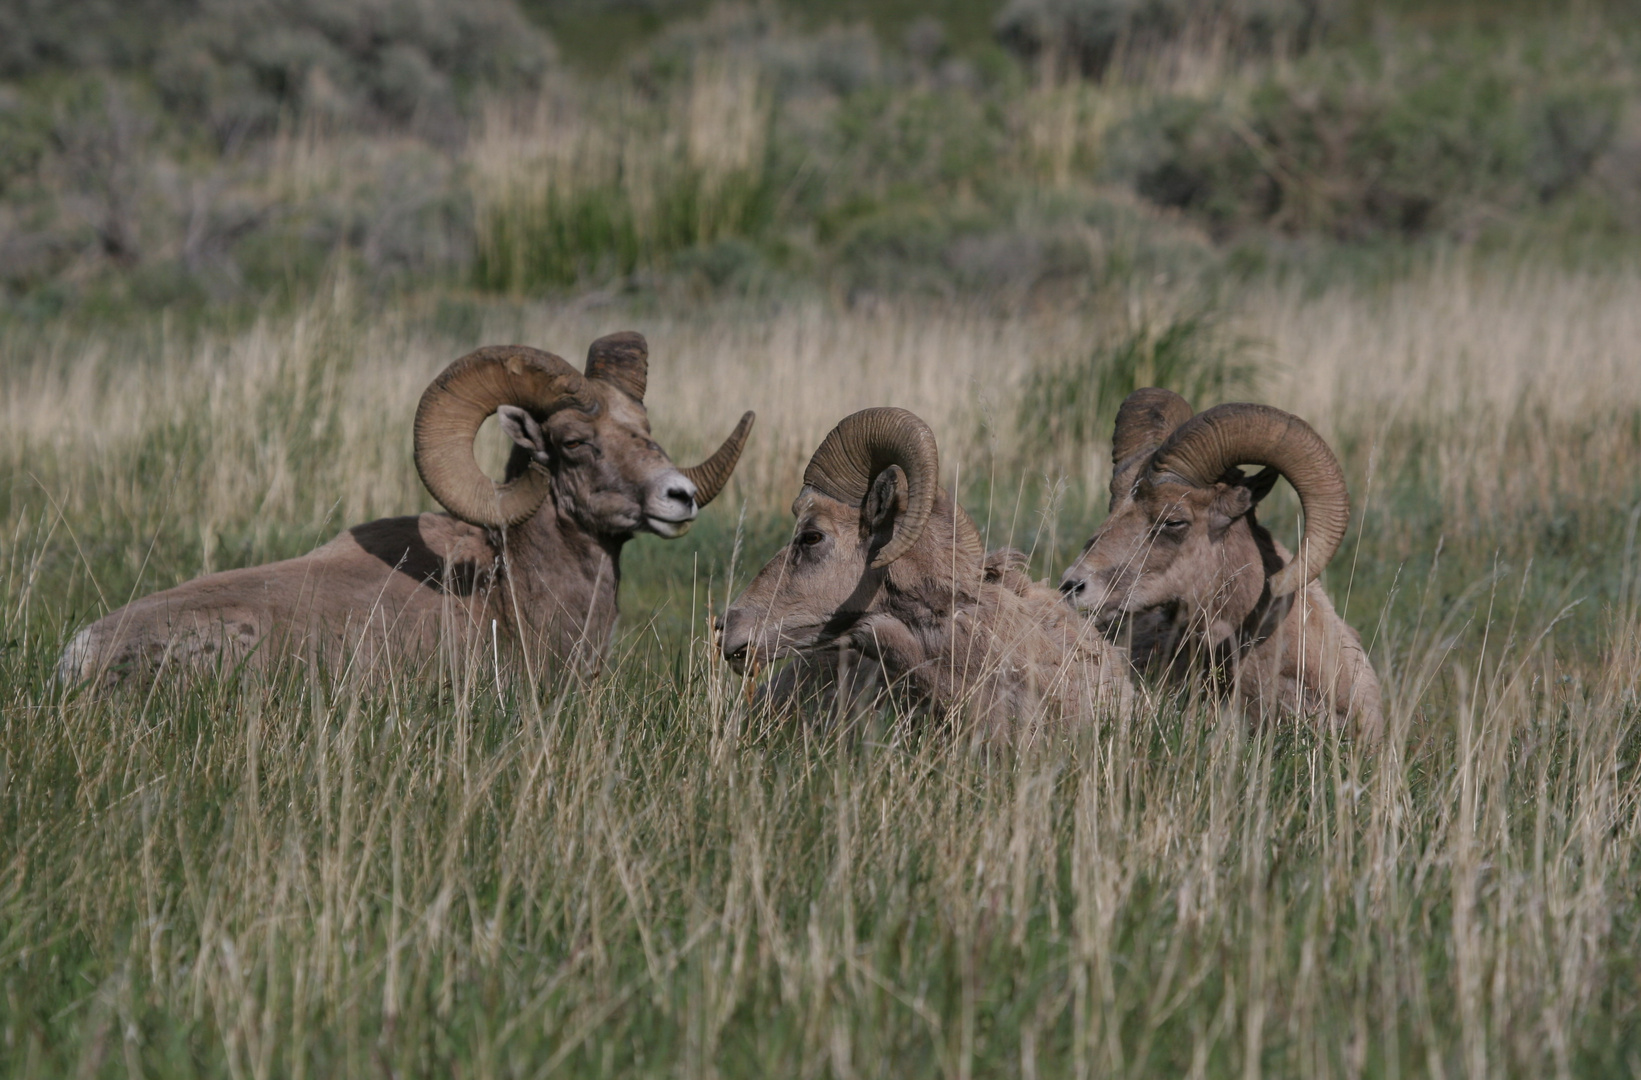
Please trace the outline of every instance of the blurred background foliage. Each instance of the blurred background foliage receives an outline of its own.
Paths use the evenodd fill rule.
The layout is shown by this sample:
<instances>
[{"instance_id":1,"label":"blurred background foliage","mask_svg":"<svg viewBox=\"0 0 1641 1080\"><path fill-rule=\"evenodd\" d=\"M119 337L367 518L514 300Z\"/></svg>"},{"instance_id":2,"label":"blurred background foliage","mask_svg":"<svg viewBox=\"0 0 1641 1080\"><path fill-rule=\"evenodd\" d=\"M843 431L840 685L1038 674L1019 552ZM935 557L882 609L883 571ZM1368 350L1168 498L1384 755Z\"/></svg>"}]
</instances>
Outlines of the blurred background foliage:
<instances>
[{"instance_id":1,"label":"blurred background foliage","mask_svg":"<svg viewBox=\"0 0 1641 1080\"><path fill-rule=\"evenodd\" d=\"M1508 0L1424 4L1323 0L772 0L734 4L663 0L0 0L0 318L111 317L164 309L219 317L297 298L341 267L377 292L433 288L505 295L770 295L817 289L858 304L909 293L1008 305L1066 302L1158 280L1202 286L1258 274L1353 272L1459 244L1550 252L1573 262L1627 258L1641 229L1641 133L1635 24L1598 2L1552 9Z\"/></svg>"}]
</instances>

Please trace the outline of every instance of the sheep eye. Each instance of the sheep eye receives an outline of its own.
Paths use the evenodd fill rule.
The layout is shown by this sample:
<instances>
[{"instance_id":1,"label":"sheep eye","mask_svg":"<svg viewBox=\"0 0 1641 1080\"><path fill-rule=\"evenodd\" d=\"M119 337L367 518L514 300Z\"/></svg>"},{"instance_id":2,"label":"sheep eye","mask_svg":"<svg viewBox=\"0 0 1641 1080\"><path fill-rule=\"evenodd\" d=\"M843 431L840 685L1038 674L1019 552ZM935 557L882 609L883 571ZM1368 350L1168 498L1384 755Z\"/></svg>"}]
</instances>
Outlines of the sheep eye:
<instances>
[{"instance_id":1,"label":"sheep eye","mask_svg":"<svg viewBox=\"0 0 1641 1080\"><path fill-rule=\"evenodd\" d=\"M1187 519L1167 519L1162 525L1163 529L1170 531L1179 531L1184 529L1190 524Z\"/></svg>"},{"instance_id":2,"label":"sheep eye","mask_svg":"<svg viewBox=\"0 0 1641 1080\"><path fill-rule=\"evenodd\" d=\"M567 439L561 445L564 450L573 450L585 445L588 440L582 439Z\"/></svg>"},{"instance_id":3,"label":"sheep eye","mask_svg":"<svg viewBox=\"0 0 1641 1080\"><path fill-rule=\"evenodd\" d=\"M800 534L798 540L800 545L804 547L812 547L820 543L824 538L824 533L817 530L806 530Z\"/></svg>"}]
</instances>

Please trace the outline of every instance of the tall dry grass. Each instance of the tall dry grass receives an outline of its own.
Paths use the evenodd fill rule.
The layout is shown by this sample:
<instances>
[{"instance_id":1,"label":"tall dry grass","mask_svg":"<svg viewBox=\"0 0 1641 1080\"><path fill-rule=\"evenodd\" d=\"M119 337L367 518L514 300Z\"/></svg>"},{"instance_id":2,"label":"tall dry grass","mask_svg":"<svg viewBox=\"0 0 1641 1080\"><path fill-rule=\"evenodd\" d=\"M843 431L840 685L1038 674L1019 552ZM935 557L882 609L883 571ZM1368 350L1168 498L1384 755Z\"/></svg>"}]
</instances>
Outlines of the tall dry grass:
<instances>
[{"instance_id":1,"label":"tall dry grass","mask_svg":"<svg viewBox=\"0 0 1641 1080\"><path fill-rule=\"evenodd\" d=\"M764 163L771 110L757 67L725 60L697 63L687 90L658 106L633 94L599 95L568 84L534 99L493 102L488 108L469 156L476 204L477 281L491 289L521 291L625 274L652 266L672 253L751 232L767 215L773 194Z\"/></svg>"},{"instance_id":2,"label":"tall dry grass","mask_svg":"<svg viewBox=\"0 0 1641 1080\"><path fill-rule=\"evenodd\" d=\"M381 513L414 500L413 472L403 452L405 422L429 376L462 350L502 337L537 343L579 362L585 343L617 326L640 325L651 339L655 422L674 444L694 449L708 445L741 402L759 411L764 450L737 474L738 486L777 501L832 421L855 408L891 400L925 416L950 448L945 456L973 470L990 450L967 438L971 424L985 423L1001 454L1017 451L1007 413L1023 376L1037 366L1083 356L1125 316L1105 310L995 313L913 303L844 310L818 300L787 303L765 311L729 303L703 310L627 313L619 306L544 305L488 308L477 332L460 338L432 331L416 307L371 314L343 281L290 318L269 318L232 335L169 335L164 331L91 340L62 323L29 339L20 335L5 347L3 416L7 475L53 471L65 475L114 470L142 439L165 427L188 427L234 492L211 497L214 511L245 512L246 486L261 504L271 469L288 468L291 425L335 431L338 452L318 486L335 492L344 517ZM1466 264L1441 267L1385 289L1308 295L1304 288L1266 287L1239 298L1232 326L1256 344L1263 398L1304 415L1331 436L1383 442L1398 425L1436 431L1445 475L1466 486L1498 473L1493 455L1517 453L1499 442L1509 424L1532 418L1549 433L1579 428L1605 450L1591 465L1624 468L1622 419L1641 404L1641 372L1631 344L1641 335L1634 274L1512 268L1497 274ZM60 493L87 514L108 504L84 481ZM1573 456L1562 438L1548 438L1532 451L1542 461ZM1137 306L1164 320L1175 304L1156 296ZM270 506L281 518L304 512L288 501ZM290 402L309 403L316 412L291 416Z\"/></svg>"},{"instance_id":3,"label":"tall dry grass","mask_svg":"<svg viewBox=\"0 0 1641 1080\"><path fill-rule=\"evenodd\" d=\"M415 307L377 313L340 286L302 312L216 337L86 335L66 326L6 343L0 370L0 643L0 1058L15 1075L1021 1075L1584 1075L1633 1069L1638 1053L1641 605L1634 582L1641 369L1633 360L1635 278L1450 264L1381 291L1262 288L1238 299L1237 329L1262 343L1261 397L1307 416L1342 450L1357 500L1359 529L1328 576L1385 680L1392 730L1378 749L1288 725L1255 731L1204 702L1156 697L1134 717L1008 749L893 715L840 733L780 725L748 706L697 632L702 607L721 600L737 534L752 565L774 545L807 454L836 418L861 405L899 403L932 422L947 474L994 530L1040 543L1040 566L1068 555L1100 512L1104 448L1087 446L1070 476L1037 479L1012 420L1025 371L1082 357L1113 328L1111 312L987 313L910 305L852 312L816 304L661 313L545 306L487 308L472 338L447 334ZM509 684L346 686L292 670L263 684L230 679L91 700L48 681L53 650L72 620L206 569L296 553L354 520L425 506L409 460L408 423L420 388L442 364L480 341L520 340L566 353L626 325L649 334L656 436L681 459L711 446L744 407L760 411L755 441L726 496L688 542L635 541L623 587L628 629L603 680L532 696Z\"/></svg>"}]
</instances>

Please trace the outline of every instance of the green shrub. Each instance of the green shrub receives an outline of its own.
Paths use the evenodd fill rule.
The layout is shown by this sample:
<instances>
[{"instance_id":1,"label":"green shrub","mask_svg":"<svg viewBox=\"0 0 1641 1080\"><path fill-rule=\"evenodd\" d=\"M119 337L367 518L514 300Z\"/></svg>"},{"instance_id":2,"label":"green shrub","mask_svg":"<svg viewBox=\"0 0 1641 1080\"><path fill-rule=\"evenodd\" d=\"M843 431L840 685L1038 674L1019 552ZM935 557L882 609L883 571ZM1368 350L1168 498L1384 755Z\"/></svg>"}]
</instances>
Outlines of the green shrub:
<instances>
[{"instance_id":1,"label":"green shrub","mask_svg":"<svg viewBox=\"0 0 1641 1080\"><path fill-rule=\"evenodd\" d=\"M848 289L888 293L987 296L1016 301L1036 289L1059 282L1084 292L1105 283L1112 273L1112 260L1124 258L1131 222L1120 220L1101 199L1044 200L1010 193L996 197L989 206L941 207L910 199L862 211L847 226L836 228L834 266ZM1167 242L1166 230L1156 230L1158 244Z\"/></svg>"},{"instance_id":2,"label":"green shrub","mask_svg":"<svg viewBox=\"0 0 1641 1080\"><path fill-rule=\"evenodd\" d=\"M1165 98L1126 124L1116 137L1117 145L1112 157L1118 171L1128 173L1138 194L1158 205L1192 212L1217 230L1268 217L1279 193L1247 140L1239 136L1234 120L1219 103L1186 98Z\"/></svg>"},{"instance_id":3,"label":"green shrub","mask_svg":"<svg viewBox=\"0 0 1641 1080\"><path fill-rule=\"evenodd\" d=\"M0 0L0 78L15 78L53 71L109 70L149 76L177 118L206 125L225 144L271 127L282 113L316 112L338 121L418 122L449 134L462 91L479 84L504 87L534 84L553 58L552 43L524 18L512 0L423 0L417 3L365 0L109 0Z\"/></svg>"},{"instance_id":4,"label":"green shrub","mask_svg":"<svg viewBox=\"0 0 1641 1080\"><path fill-rule=\"evenodd\" d=\"M1332 0L1010 0L996 20L996 36L1003 46L1028 61L1044 62L1091 77L1102 77L1123 52L1139 60L1192 35L1202 38L1212 35L1227 41L1236 52L1265 53L1281 49L1302 49L1317 40L1335 20L1340 5Z\"/></svg>"},{"instance_id":5,"label":"green shrub","mask_svg":"<svg viewBox=\"0 0 1641 1080\"><path fill-rule=\"evenodd\" d=\"M1200 410L1209 404L1255 393L1256 369L1250 358L1251 342L1227 336L1211 313L1198 312L1172 318L1158 325L1145 320L1127 334L1092 351L1085 360L1072 364L1040 367L1028 373L1022 391L1017 423L1029 453L1071 452L1109 440L1118 408L1129 393L1151 385L1178 392Z\"/></svg>"},{"instance_id":6,"label":"green shrub","mask_svg":"<svg viewBox=\"0 0 1641 1080\"><path fill-rule=\"evenodd\" d=\"M195 13L196 3L185 0L0 0L0 79L18 79L52 70L129 69L150 64L169 34Z\"/></svg>"},{"instance_id":7,"label":"green shrub","mask_svg":"<svg viewBox=\"0 0 1641 1080\"><path fill-rule=\"evenodd\" d=\"M474 275L479 288L511 292L571 286L581 281L629 275L642 268L658 266L680 252L719 241L759 236L770 220L775 190L769 170L763 167L711 179L680 161L646 184L628 177L613 184L519 190L496 201L480 213Z\"/></svg>"},{"instance_id":8,"label":"green shrub","mask_svg":"<svg viewBox=\"0 0 1641 1080\"><path fill-rule=\"evenodd\" d=\"M1573 189L1591 170L1595 162L1612 143L1624 104L1620 92L1610 87L1559 88L1531 104L1529 114L1529 151L1526 167L1527 178L1542 201L1549 202Z\"/></svg>"},{"instance_id":9,"label":"green shrub","mask_svg":"<svg viewBox=\"0 0 1641 1080\"><path fill-rule=\"evenodd\" d=\"M595 189L568 195L550 189L538 198L523 196L502 201L481 215L474 276L479 287L503 292L570 285L587 276L631 273L638 264L641 248L630 202L621 197L621 193Z\"/></svg>"},{"instance_id":10,"label":"green shrub","mask_svg":"<svg viewBox=\"0 0 1641 1080\"><path fill-rule=\"evenodd\" d=\"M1577 187L1615 135L1622 98L1615 88L1566 64L1489 51L1486 41L1460 39L1437 46L1404 43L1388 51L1320 55L1260 83L1244 101L1166 97L1128 120L1113 136L1112 167L1153 203L1192 212L1221 234L1251 225L1274 226L1288 232L1320 231L1351 241L1383 234L1416 234L1433 229L1468 230L1474 218L1558 199Z\"/></svg>"},{"instance_id":11,"label":"green shrub","mask_svg":"<svg viewBox=\"0 0 1641 1080\"><path fill-rule=\"evenodd\" d=\"M778 5L718 4L702 18L679 20L665 27L628 66L633 78L648 89L687 84L699 62L733 57L736 64L756 71L778 101L829 96L843 97L896 82L892 66L886 62L876 37L866 25L837 23L802 31Z\"/></svg>"},{"instance_id":12,"label":"green shrub","mask_svg":"<svg viewBox=\"0 0 1641 1080\"><path fill-rule=\"evenodd\" d=\"M923 201L940 194L958 195L993 184L1011 168L1009 138L1003 116L979 95L928 90L895 92L876 87L853 95L841 102L833 123L834 146L828 148L848 170L847 179L855 192L866 192L878 198L912 197Z\"/></svg>"},{"instance_id":13,"label":"green shrub","mask_svg":"<svg viewBox=\"0 0 1641 1080\"><path fill-rule=\"evenodd\" d=\"M10 186L31 176L48 150L50 143L50 119L46 110L14 93L9 94L0 89L0 199L8 195Z\"/></svg>"}]
</instances>

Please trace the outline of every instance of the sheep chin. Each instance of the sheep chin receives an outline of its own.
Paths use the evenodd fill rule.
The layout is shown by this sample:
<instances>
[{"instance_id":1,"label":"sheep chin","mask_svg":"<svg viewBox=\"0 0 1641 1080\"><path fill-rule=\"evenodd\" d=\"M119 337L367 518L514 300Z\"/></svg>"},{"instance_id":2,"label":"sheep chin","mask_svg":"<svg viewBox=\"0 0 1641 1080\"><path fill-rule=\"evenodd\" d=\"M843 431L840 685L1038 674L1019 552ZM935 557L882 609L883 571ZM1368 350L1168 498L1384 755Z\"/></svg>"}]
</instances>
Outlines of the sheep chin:
<instances>
[{"instance_id":1,"label":"sheep chin","mask_svg":"<svg viewBox=\"0 0 1641 1080\"><path fill-rule=\"evenodd\" d=\"M645 529L665 539L675 539L681 537L687 533L693 523L693 519L675 521L654 517L645 517Z\"/></svg>"}]
</instances>

